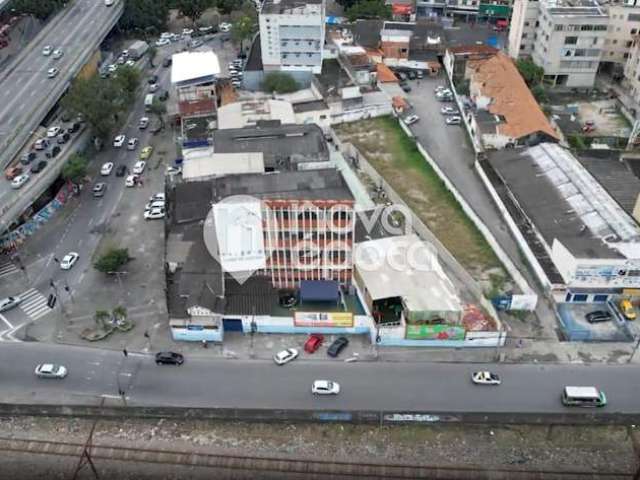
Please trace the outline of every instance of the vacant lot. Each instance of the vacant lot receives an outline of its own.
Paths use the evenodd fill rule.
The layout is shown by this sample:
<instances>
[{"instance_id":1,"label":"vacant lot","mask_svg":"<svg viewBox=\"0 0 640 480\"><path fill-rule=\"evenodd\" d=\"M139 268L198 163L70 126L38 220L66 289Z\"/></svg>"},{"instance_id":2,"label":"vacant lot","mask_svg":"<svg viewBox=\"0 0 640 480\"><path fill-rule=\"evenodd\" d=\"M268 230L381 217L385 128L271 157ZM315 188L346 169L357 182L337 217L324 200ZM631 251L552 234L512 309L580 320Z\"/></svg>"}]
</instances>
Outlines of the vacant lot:
<instances>
[{"instance_id":1,"label":"vacant lot","mask_svg":"<svg viewBox=\"0 0 640 480\"><path fill-rule=\"evenodd\" d=\"M341 125L336 129L340 138L353 144L368 160L423 221L442 243L477 280L486 280L488 271L501 267L499 261L490 247L433 170L418 151L413 140L405 135L393 117L382 117L358 122Z\"/></svg>"}]
</instances>

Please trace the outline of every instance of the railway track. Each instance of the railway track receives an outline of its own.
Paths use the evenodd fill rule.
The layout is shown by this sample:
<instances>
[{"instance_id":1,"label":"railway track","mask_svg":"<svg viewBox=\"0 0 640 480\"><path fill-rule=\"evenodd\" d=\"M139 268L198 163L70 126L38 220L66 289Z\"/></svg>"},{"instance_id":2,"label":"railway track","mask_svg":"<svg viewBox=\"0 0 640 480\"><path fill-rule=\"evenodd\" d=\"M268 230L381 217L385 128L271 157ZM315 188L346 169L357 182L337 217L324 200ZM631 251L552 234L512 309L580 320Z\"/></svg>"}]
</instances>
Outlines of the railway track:
<instances>
[{"instance_id":1,"label":"railway track","mask_svg":"<svg viewBox=\"0 0 640 480\"><path fill-rule=\"evenodd\" d=\"M279 478L330 479L349 478L386 479L510 479L538 480L559 479L564 480L605 479L616 480L633 478L633 473L615 472L533 470L513 468L482 469L477 467L459 466L431 466L321 460L251 456L124 447L113 445L95 445L91 446L91 458L100 470L100 461L110 461L174 465L178 466L201 467L239 472L259 472L263 474L279 474ZM80 458L85 444L76 443L0 437L0 449L6 459L9 452Z\"/></svg>"}]
</instances>

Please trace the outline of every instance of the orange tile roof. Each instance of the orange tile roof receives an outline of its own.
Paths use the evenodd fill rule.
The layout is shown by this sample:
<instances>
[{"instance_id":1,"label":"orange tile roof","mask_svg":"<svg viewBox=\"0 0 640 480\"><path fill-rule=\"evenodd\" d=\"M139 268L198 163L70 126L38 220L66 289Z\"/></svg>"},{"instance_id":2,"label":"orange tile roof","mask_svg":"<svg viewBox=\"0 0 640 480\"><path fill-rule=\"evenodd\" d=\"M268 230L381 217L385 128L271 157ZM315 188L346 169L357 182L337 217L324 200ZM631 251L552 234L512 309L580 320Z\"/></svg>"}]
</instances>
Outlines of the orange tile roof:
<instances>
[{"instance_id":1,"label":"orange tile roof","mask_svg":"<svg viewBox=\"0 0 640 480\"><path fill-rule=\"evenodd\" d=\"M387 83L388 82L398 82L398 80L394 73L390 69L389 67L382 63L378 63L376 66L377 72L377 78L379 82Z\"/></svg>"},{"instance_id":2,"label":"orange tile roof","mask_svg":"<svg viewBox=\"0 0 640 480\"><path fill-rule=\"evenodd\" d=\"M518 71L516 66L512 59L503 53L499 52L489 58L469 60L467 66L473 71L471 75L472 83L478 84L482 95L492 99L488 109L490 113L503 116L507 122L498 126L498 133L517 139L538 132L543 132L554 138L559 139Z\"/></svg>"}]
</instances>

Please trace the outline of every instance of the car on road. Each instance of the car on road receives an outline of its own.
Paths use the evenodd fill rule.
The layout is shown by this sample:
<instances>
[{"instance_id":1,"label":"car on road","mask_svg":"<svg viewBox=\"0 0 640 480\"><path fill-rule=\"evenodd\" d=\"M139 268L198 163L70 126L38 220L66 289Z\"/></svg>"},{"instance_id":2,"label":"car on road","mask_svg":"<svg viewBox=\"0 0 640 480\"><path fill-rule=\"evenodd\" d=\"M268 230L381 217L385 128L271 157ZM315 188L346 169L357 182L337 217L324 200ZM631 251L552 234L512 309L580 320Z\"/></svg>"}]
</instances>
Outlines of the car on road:
<instances>
[{"instance_id":1,"label":"car on road","mask_svg":"<svg viewBox=\"0 0 640 480\"><path fill-rule=\"evenodd\" d=\"M205 44L204 43L202 40L198 39L195 39L191 42L190 47L193 48L197 48Z\"/></svg>"},{"instance_id":2,"label":"car on road","mask_svg":"<svg viewBox=\"0 0 640 480\"><path fill-rule=\"evenodd\" d=\"M198 28L198 32L201 34L206 34L214 30L214 27L212 26L203 26Z\"/></svg>"},{"instance_id":3,"label":"car on road","mask_svg":"<svg viewBox=\"0 0 640 480\"><path fill-rule=\"evenodd\" d=\"M61 149L59 145L53 145L45 152L45 156L48 158L54 158L60 153Z\"/></svg>"},{"instance_id":4,"label":"car on road","mask_svg":"<svg viewBox=\"0 0 640 480\"><path fill-rule=\"evenodd\" d=\"M134 137L129 139L127 145L127 149L130 150L134 150L136 149L139 142L137 138Z\"/></svg>"},{"instance_id":5,"label":"car on road","mask_svg":"<svg viewBox=\"0 0 640 480\"><path fill-rule=\"evenodd\" d=\"M477 371L472 373L471 377L473 384L484 385L500 385L501 381L500 377L496 374L488 371Z\"/></svg>"},{"instance_id":6,"label":"car on road","mask_svg":"<svg viewBox=\"0 0 640 480\"><path fill-rule=\"evenodd\" d=\"M112 162L105 162L102 166L100 172L101 176L109 176L112 171L114 167L114 163Z\"/></svg>"},{"instance_id":7,"label":"car on road","mask_svg":"<svg viewBox=\"0 0 640 480\"><path fill-rule=\"evenodd\" d=\"M70 138L70 134L66 132L62 132L64 133L60 133L56 138L58 144L65 144Z\"/></svg>"},{"instance_id":8,"label":"car on road","mask_svg":"<svg viewBox=\"0 0 640 480\"><path fill-rule=\"evenodd\" d=\"M127 135L121 134L117 136L116 136L113 143L113 147L115 148L119 148L123 146L126 140L126 136Z\"/></svg>"},{"instance_id":9,"label":"car on road","mask_svg":"<svg viewBox=\"0 0 640 480\"><path fill-rule=\"evenodd\" d=\"M172 42L167 38L161 38L155 42L155 46L158 47L162 47L170 44Z\"/></svg>"},{"instance_id":10,"label":"car on road","mask_svg":"<svg viewBox=\"0 0 640 480\"><path fill-rule=\"evenodd\" d=\"M155 83L153 83L149 85L149 92L154 93L159 89L159 84Z\"/></svg>"},{"instance_id":11,"label":"car on road","mask_svg":"<svg viewBox=\"0 0 640 480\"><path fill-rule=\"evenodd\" d=\"M30 178L28 174L24 173L15 177L11 182L11 187L14 189L20 189L29 179Z\"/></svg>"},{"instance_id":12,"label":"car on road","mask_svg":"<svg viewBox=\"0 0 640 480\"><path fill-rule=\"evenodd\" d=\"M23 173L23 168L19 165L15 165L11 167L10 167L5 170L5 176L7 180L13 180L18 176Z\"/></svg>"},{"instance_id":13,"label":"car on road","mask_svg":"<svg viewBox=\"0 0 640 480\"><path fill-rule=\"evenodd\" d=\"M47 137L52 138L57 137L61 130L61 127L57 126L51 126L47 131Z\"/></svg>"},{"instance_id":14,"label":"car on road","mask_svg":"<svg viewBox=\"0 0 640 480\"><path fill-rule=\"evenodd\" d=\"M331 357L337 357L343 349L347 347L350 341L345 337L339 337L328 347L327 354Z\"/></svg>"},{"instance_id":15,"label":"car on road","mask_svg":"<svg viewBox=\"0 0 640 480\"><path fill-rule=\"evenodd\" d=\"M232 26L231 24L226 22L223 22L219 24L219 30L224 33L226 33L230 31Z\"/></svg>"},{"instance_id":16,"label":"car on road","mask_svg":"<svg viewBox=\"0 0 640 480\"><path fill-rule=\"evenodd\" d=\"M146 162L144 161L140 161L136 162L133 168L133 174L138 175L142 174L144 171L146 166Z\"/></svg>"},{"instance_id":17,"label":"car on road","mask_svg":"<svg viewBox=\"0 0 640 480\"><path fill-rule=\"evenodd\" d=\"M47 77L50 78L55 78L59 72L59 69L54 67L47 70Z\"/></svg>"},{"instance_id":18,"label":"car on road","mask_svg":"<svg viewBox=\"0 0 640 480\"><path fill-rule=\"evenodd\" d=\"M419 121L419 116L417 115L410 115L404 118L404 122L406 125L410 125Z\"/></svg>"},{"instance_id":19,"label":"car on road","mask_svg":"<svg viewBox=\"0 0 640 480\"><path fill-rule=\"evenodd\" d=\"M118 177L122 177L126 174L127 170L127 166L123 164L120 164L116 169L115 175Z\"/></svg>"},{"instance_id":20,"label":"car on road","mask_svg":"<svg viewBox=\"0 0 640 480\"><path fill-rule=\"evenodd\" d=\"M168 351L166 352L158 352L155 356L155 361L157 365L182 365L184 362L184 357L182 354L175 352Z\"/></svg>"},{"instance_id":21,"label":"car on road","mask_svg":"<svg viewBox=\"0 0 640 480\"><path fill-rule=\"evenodd\" d=\"M42 51L42 55L47 56L51 55L53 51L53 47L49 45L45 45L47 46L44 46Z\"/></svg>"},{"instance_id":22,"label":"car on road","mask_svg":"<svg viewBox=\"0 0 640 480\"><path fill-rule=\"evenodd\" d=\"M138 128L141 130L143 130L147 128L149 124L149 118L147 117L141 117L138 123Z\"/></svg>"},{"instance_id":23,"label":"car on road","mask_svg":"<svg viewBox=\"0 0 640 480\"><path fill-rule=\"evenodd\" d=\"M62 49L58 48L53 51L53 55L52 55L54 59L59 59L63 57L64 53Z\"/></svg>"},{"instance_id":24,"label":"car on road","mask_svg":"<svg viewBox=\"0 0 640 480\"><path fill-rule=\"evenodd\" d=\"M456 115L459 113L457 109L457 108L449 106L444 106L440 109L440 113L444 115Z\"/></svg>"},{"instance_id":25,"label":"car on road","mask_svg":"<svg viewBox=\"0 0 640 480\"><path fill-rule=\"evenodd\" d=\"M48 165L47 161L43 160L33 164L30 170L32 174L33 173L38 173L44 169Z\"/></svg>"},{"instance_id":26,"label":"car on road","mask_svg":"<svg viewBox=\"0 0 640 480\"><path fill-rule=\"evenodd\" d=\"M39 364L35 369L35 375L40 378L62 379L66 376L68 372L65 366L55 364L51 363L46 363L44 364Z\"/></svg>"},{"instance_id":27,"label":"car on road","mask_svg":"<svg viewBox=\"0 0 640 480\"><path fill-rule=\"evenodd\" d=\"M412 90L411 88L408 84L404 83L405 84L400 84L401 89L406 93L412 92L410 91Z\"/></svg>"},{"instance_id":28,"label":"car on road","mask_svg":"<svg viewBox=\"0 0 640 480\"><path fill-rule=\"evenodd\" d=\"M441 85L439 85L435 87L434 92L437 94L443 92L447 92L451 93L451 91L448 87Z\"/></svg>"},{"instance_id":29,"label":"car on road","mask_svg":"<svg viewBox=\"0 0 640 480\"><path fill-rule=\"evenodd\" d=\"M166 175L175 175L182 174L182 167L169 166L166 171Z\"/></svg>"},{"instance_id":30,"label":"car on road","mask_svg":"<svg viewBox=\"0 0 640 480\"><path fill-rule=\"evenodd\" d=\"M631 301L627 299L622 299L619 304L620 310L621 312L627 320L635 320L637 316L635 310Z\"/></svg>"},{"instance_id":31,"label":"car on road","mask_svg":"<svg viewBox=\"0 0 640 480\"><path fill-rule=\"evenodd\" d=\"M298 350L294 348L288 348L281 351L274 355L273 360L278 365L283 365L297 358L299 354Z\"/></svg>"},{"instance_id":32,"label":"car on road","mask_svg":"<svg viewBox=\"0 0 640 480\"><path fill-rule=\"evenodd\" d=\"M107 188L106 183L102 182L100 182L95 184L92 190L92 193L94 197L99 198L103 197L105 193Z\"/></svg>"},{"instance_id":33,"label":"car on road","mask_svg":"<svg viewBox=\"0 0 640 480\"><path fill-rule=\"evenodd\" d=\"M565 386L562 393L561 398L562 403L566 406L589 407L604 407L607 403L607 398L604 392L596 387L592 386Z\"/></svg>"},{"instance_id":34,"label":"car on road","mask_svg":"<svg viewBox=\"0 0 640 480\"><path fill-rule=\"evenodd\" d=\"M3 312L11 309L14 308L20 304L22 300L20 297L16 296L10 296L0 300L0 312Z\"/></svg>"},{"instance_id":35,"label":"car on road","mask_svg":"<svg viewBox=\"0 0 640 480\"><path fill-rule=\"evenodd\" d=\"M148 146L146 147L145 147L141 150L140 157L141 160L145 160L149 158L151 155L153 151L153 147L152 146Z\"/></svg>"},{"instance_id":36,"label":"car on road","mask_svg":"<svg viewBox=\"0 0 640 480\"><path fill-rule=\"evenodd\" d=\"M106 5L107 7L112 6L115 2L115 0L104 0L105 7Z\"/></svg>"},{"instance_id":37,"label":"car on road","mask_svg":"<svg viewBox=\"0 0 640 480\"><path fill-rule=\"evenodd\" d=\"M145 207L145 212L151 210L165 207L165 200L163 199L153 199L148 202Z\"/></svg>"},{"instance_id":38,"label":"car on road","mask_svg":"<svg viewBox=\"0 0 640 480\"><path fill-rule=\"evenodd\" d=\"M324 340L324 336L320 334L311 334L304 344L304 350L308 353L313 353L319 349L322 344Z\"/></svg>"},{"instance_id":39,"label":"car on road","mask_svg":"<svg viewBox=\"0 0 640 480\"><path fill-rule=\"evenodd\" d=\"M612 320L612 316L610 312L602 310L596 310L585 315L586 320L590 323L597 323L604 322Z\"/></svg>"},{"instance_id":40,"label":"car on road","mask_svg":"<svg viewBox=\"0 0 640 480\"><path fill-rule=\"evenodd\" d=\"M182 33L183 36L191 36L194 32L194 30L190 28L183 28Z\"/></svg>"},{"instance_id":41,"label":"car on road","mask_svg":"<svg viewBox=\"0 0 640 480\"><path fill-rule=\"evenodd\" d=\"M70 270L75 264L79 258L79 254L76 252L69 252L68 254L64 256L60 264L60 268L63 270Z\"/></svg>"},{"instance_id":42,"label":"car on road","mask_svg":"<svg viewBox=\"0 0 640 480\"><path fill-rule=\"evenodd\" d=\"M164 193L156 193L149 198L149 202L157 201L162 200L160 201L165 201L166 198Z\"/></svg>"},{"instance_id":43,"label":"car on road","mask_svg":"<svg viewBox=\"0 0 640 480\"><path fill-rule=\"evenodd\" d=\"M124 65L131 68L134 67L136 62L132 59L130 59L126 61Z\"/></svg>"},{"instance_id":44,"label":"car on road","mask_svg":"<svg viewBox=\"0 0 640 480\"><path fill-rule=\"evenodd\" d=\"M144 218L147 220L161 219L165 217L165 211L164 207L156 207L158 208L153 208L144 212Z\"/></svg>"},{"instance_id":45,"label":"car on road","mask_svg":"<svg viewBox=\"0 0 640 480\"><path fill-rule=\"evenodd\" d=\"M171 57L168 57L163 60L162 65L165 68L167 68L171 66L172 65L172 61Z\"/></svg>"},{"instance_id":46,"label":"car on road","mask_svg":"<svg viewBox=\"0 0 640 480\"><path fill-rule=\"evenodd\" d=\"M150 76L147 81L149 85L150 84L157 84L158 80L158 75L153 74L153 75Z\"/></svg>"},{"instance_id":47,"label":"car on road","mask_svg":"<svg viewBox=\"0 0 640 480\"><path fill-rule=\"evenodd\" d=\"M29 151L21 156L20 161L21 165L27 165L31 163L37 156L37 152Z\"/></svg>"},{"instance_id":48,"label":"car on road","mask_svg":"<svg viewBox=\"0 0 640 480\"><path fill-rule=\"evenodd\" d=\"M169 92L165 90L158 95L158 99L161 101L166 101L169 97Z\"/></svg>"},{"instance_id":49,"label":"car on road","mask_svg":"<svg viewBox=\"0 0 640 480\"><path fill-rule=\"evenodd\" d=\"M139 177L137 176L139 175L128 175L125 180L125 186L128 187L132 187L136 186Z\"/></svg>"},{"instance_id":50,"label":"car on road","mask_svg":"<svg viewBox=\"0 0 640 480\"><path fill-rule=\"evenodd\" d=\"M75 133L80 130L81 126L81 123L76 121L77 122L73 122L70 127L67 128L66 133L71 134Z\"/></svg>"},{"instance_id":51,"label":"car on road","mask_svg":"<svg viewBox=\"0 0 640 480\"><path fill-rule=\"evenodd\" d=\"M461 124L462 120L460 116L448 116L450 117L446 117L445 121L447 125L457 125Z\"/></svg>"},{"instance_id":52,"label":"car on road","mask_svg":"<svg viewBox=\"0 0 640 480\"><path fill-rule=\"evenodd\" d=\"M335 395L339 394L340 390L340 385L336 382L328 380L315 380L312 385L311 393L318 395Z\"/></svg>"},{"instance_id":53,"label":"car on road","mask_svg":"<svg viewBox=\"0 0 640 480\"><path fill-rule=\"evenodd\" d=\"M39 138L33 145L35 150L43 150L47 148L50 144L49 140L44 138Z\"/></svg>"}]
</instances>

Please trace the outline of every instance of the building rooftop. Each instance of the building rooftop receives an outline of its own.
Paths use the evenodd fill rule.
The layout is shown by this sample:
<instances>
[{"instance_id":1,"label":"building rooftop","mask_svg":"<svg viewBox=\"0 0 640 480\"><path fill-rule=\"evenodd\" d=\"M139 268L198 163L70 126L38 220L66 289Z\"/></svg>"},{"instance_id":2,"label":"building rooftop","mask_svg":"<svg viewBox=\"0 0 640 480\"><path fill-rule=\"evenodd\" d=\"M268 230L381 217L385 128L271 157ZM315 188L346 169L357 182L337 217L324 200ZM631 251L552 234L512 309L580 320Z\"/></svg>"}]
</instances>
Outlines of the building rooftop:
<instances>
[{"instance_id":1,"label":"building rooftop","mask_svg":"<svg viewBox=\"0 0 640 480\"><path fill-rule=\"evenodd\" d=\"M551 15L568 16L608 16L604 10L596 0L546 0L541 3Z\"/></svg>"},{"instance_id":2,"label":"building rooftop","mask_svg":"<svg viewBox=\"0 0 640 480\"><path fill-rule=\"evenodd\" d=\"M325 162L329 160L329 151L322 130L316 124L290 125L281 125L278 121L273 122L259 122L256 126L237 129L216 130L213 134L214 153L242 153L263 152L265 167L273 169L280 169L293 168L297 163L310 162Z\"/></svg>"},{"instance_id":3,"label":"building rooftop","mask_svg":"<svg viewBox=\"0 0 640 480\"><path fill-rule=\"evenodd\" d=\"M249 100L234 102L219 108L218 111L218 129L241 128L256 125L258 121L267 120L279 120L283 124L296 124L294 110L290 102L281 100L265 99L259 99L257 100Z\"/></svg>"},{"instance_id":4,"label":"building rooftop","mask_svg":"<svg viewBox=\"0 0 640 480\"><path fill-rule=\"evenodd\" d=\"M293 111L296 113L302 113L311 111L324 110L330 109L324 100L314 100L305 102L297 103L293 105Z\"/></svg>"},{"instance_id":5,"label":"building rooftop","mask_svg":"<svg viewBox=\"0 0 640 480\"><path fill-rule=\"evenodd\" d=\"M296 13L297 9L302 15L307 5L320 5L326 0L265 0L260 11L261 14L286 14Z\"/></svg>"},{"instance_id":6,"label":"building rooftop","mask_svg":"<svg viewBox=\"0 0 640 480\"><path fill-rule=\"evenodd\" d=\"M339 94L340 89L354 85L348 74L342 69L342 67L336 59L323 60L322 69L322 73L314 75L315 83L323 98Z\"/></svg>"},{"instance_id":7,"label":"building rooftop","mask_svg":"<svg viewBox=\"0 0 640 480\"><path fill-rule=\"evenodd\" d=\"M497 131L501 134L516 139L541 132L558 141L558 137L519 73L512 59L503 53L499 52L492 56L480 59L470 59L467 65L467 71L471 77L473 94L473 84L477 86L481 94L491 99L488 110L491 114L498 115L504 118L504 123L497 125Z\"/></svg>"},{"instance_id":8,"label":"building rooftop","mask_svg":"<svg viewBox=\"0 0 640 480\"><path fill-rule=\"evenodd\" d=\"M205 51L193 51L183 52L172 55L171 78L171 84L179 86L212 82L221 73L218 57L212 50Z\"/></svg>"},{"instance_id":9,"label":"building rooftop","mask_svg":"<svg viewBox=\"0 0 640 480\"><path fill-rule=\"evenodd\" d=\"M638 247L640 240L640 229L634 220L614 201L600 184L594 180L570 152L556 144L544 143L533 147L522 149L508 149L489 153L488 162L504 182L520 207L528 217L550 248L556 238L577 258L640 258Z\"/></svg>"}]
</instances>

